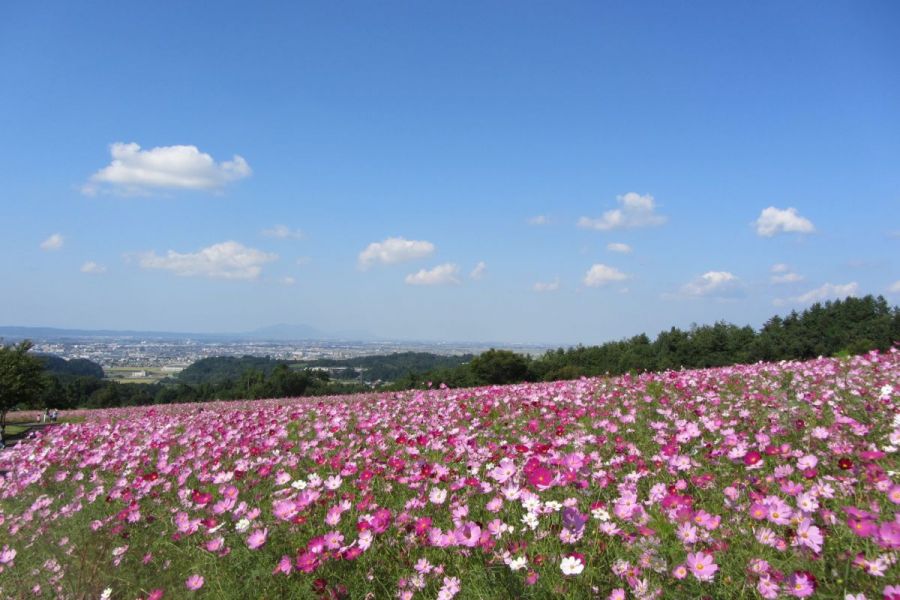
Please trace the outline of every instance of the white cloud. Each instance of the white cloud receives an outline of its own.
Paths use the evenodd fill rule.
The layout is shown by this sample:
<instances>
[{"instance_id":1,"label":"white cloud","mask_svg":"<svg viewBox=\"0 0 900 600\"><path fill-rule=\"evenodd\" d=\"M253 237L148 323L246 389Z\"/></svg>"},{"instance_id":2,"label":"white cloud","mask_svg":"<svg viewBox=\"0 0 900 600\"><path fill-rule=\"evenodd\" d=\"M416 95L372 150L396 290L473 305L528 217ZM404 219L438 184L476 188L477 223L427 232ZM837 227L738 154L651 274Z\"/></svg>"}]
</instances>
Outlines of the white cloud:
<instances>
[{"instance_id":1,"label":"white cloud","mask_svg":"<svg viewBox=\"0 0 900 600\"><path fill-rule=\"evenodd\" d=\"M642 195L634 192L630 192L616 197L621 207L607 211L599 218L582 217L578 222L578 227L602 230L658 226L663 224L667 221L667 217L656 213L655 199L650 194Z\"/></svg>"},{"instance_id":2,"label":"white cloud","mask_svg":"<svg viewBox=\"0 0 900 600\"><path fill-rule=\"evenodd\" d=\"M296 282L295 278L291 276L284 276L278 281L283 285L290 286L295 284Z\"/></svg>"},{"instance_id":3,"label":"white cloud","mask_svg":"<svg viewBox=\"0 0 900 600\"><path fill-rule=\"evenodd\" d=\"M888 291L895 294L900 294L900 279L889 286Z\"/></svg>"},{"instance_id":4,"label":"white cloud","mask_svg":"<svg viewBox=\"0 0 900 600\"><path fill-rule=\"evenodd\" d=\"M720 298L729 297L733 297L736 293L740 291L740 282L738 278L730 272L720 271L709 271L687 283L681 287L680 292L682 296L698 298L703 297L716 297Z\"/></svg>"},{"instance_id":5,"label":"white cloud","mask_svg":"<svg viewBox=\"0 0 900 600\"><path fill-rule=\"evenodd\" d=\"M552 282L536 282L533 286L533 290L538 293L553 292L558 290L560 286L559 279L557 279Z\"/></svg>"},{"instance_id":6,"label":"white cloud","mask_svg":"<svg viewBox=\"0 0 900 600\"><path fill-rule=\"evenodd\" d=\"M804 280L804 277L792 271L789 265L782 263L777 263L772 266L770 270L773 275L770 278L770 283L778 285L778 284L795 283Z\"/></svg>"},{"instance_id":7,"label":"white cloud","mask_svg":"<svg viewBox=\"0 0 900 600\"><path fill-rule=\"evenodd\" d=\"M304 233L298 229L291 229L285 225L279 224L267 229L262 230L262 234L267 237L279 239L301 239L304 237Z\"/></svg>"},{"instance_id":8,"label":"white cloud","mask_svg":"<svg viewBox=\"0 0 900 600\"><path fill-rule=\"evenodd\" d=\"M461 283L458 277L459 268L456 264L450 263L446 263L437 266L429 270L422 269L416 273L407 275L404 281L410 285L436 285L457 284Z\"/></svg>"},{"instance_id":9,"label":"white cloud","mask_svg":"<svg viewBox=\"0 0 900 600\"><path fill-rule=\"evenodd\" d=\"M226 241L202 249L193 253L180 253L170 250L164 256L160 256L151 251L139 256L139 263L142 268L168 270L180 276L192 276L228 279L254 279L258 277L264 264L278 259L277 255L250 248L233 241Z\"/></svg>"},{"instance_id":10,"label":"white cloud","mask_svg":"<svg viewBox=\"0 0 900 600\"><path fill-rule=\"evenodd\" d=\"M792 272L782 274L778 275L773 275L770 280L772 284L781 284L794 283L799 282L804 280L804 277L796 273Z\"/></svg>"},{"instance_id":11,"label":"white cloud","mask_svg":"<svg viewBox=\"0 0 900 600\"><path fill-rule=\"evenodd\" d=\"M612 242L606 245L607 250L614 252L621 253L632 253L632 248L629 244Z\"/></svg>"},{"instance_id":12,"label":"white cloud","mask_svg":"<svg viewBox=\"0 0 900 600\"><path fill-rule=\"evenodd\" d=\"M87 261L81 266L80 271L87 274L101 274L105 272L108 268L93 261Z\"/></svg>"},{"instance_id":13,"label":"white cloud","mask_svg":"<svg viewBox=\"0 0 900 600\"><path fill-rule=\"evenodd\" d=\"M528 223L532 225L540 226L549 224L550 220L548 216L542 215L538 215L528 219Z\"/></svg>"},{"instance_id":14,"label":"white cloud","mask_svg":"<svg viewBox=\"0 0 900 600\"><path fill-rule=\"evenodd\" d=\"M305 266L311 263L312 262L312 258L308 256L302 256L298 258L295 261L298 266Z\"/></svg>"},{"instance_id":15,"label":"white cloud","mask_svg":"<svg viewBox=\"0 0 900 600\"><path fill-rule=\"evenodd\" d=\"M54 233L47 238L40 244L40 248L46 251L54 251L60 249L64 244L64 237L58 233Z\"/></svg>"},{"instance_id":16,"label":"white cloud","mask_svg":"<svg viewBox=\"0 0 900 600\"><path fill-rule=\"evenodd\" d=\"M583 280L584 284L590 287L599 287L612 282L626 280L628 276L615 268L599 263L593 265L586 273Z\"/></svg>"},{"instance_id":17,"label":"white cloud","mask_svg":"<svg viewBox=\"0 0 900 600\"><path fill-rule=\"evenodd\" d=\"M407 240L401 237L392 237L380 242L372 242L358 255L358 264L361 269L366 269L375 264L394 264L427 257L434 252L435 246L427 241Z\"/></svg>"},{"instance_id":18,"label":"white cloud","mask_svg":"<svg viewBox=\"0 0 900 600\"><path fill-rule=\"evenodd\" d=\"M836 284L826 283L819 287L798 296L785 299L776 299L773 303L780 305L789 303L806 304L834 298L843 298L849 296L857 296L859 287L856 281L845 284Z\"/></svg>"},{"instance_id":19,"label":"white cloud","mask_svg":"<svg viewBox=\"0 0 900 600\"><path fill-rule=\"evenodd\" d=\"M755 222L756 231L758 235L765 237L771 237L779 233L810 233L815 231L815 228L811 221L799 215L795 208L779 209L771 206L762 210L759 217Z\"/></svg>"},{"instance_id":20,"label":"white cloud","mask_svg":"<svg viewBox=\"0 0 900 600\"><path fill-rule=\"evenodd\" d=\"M217 162L208 154L200 151L195 145L160 146L143 151L137 143L116 143L110 144L111 164L94 173L82 189L85 194L90 195L106 190L124 194L140 194L155 189L217 190L229 183L249 176L253 172L245 159L235 154L230 161Z\"/></svg>"},{"instance_id":21,"label":"white cloud","mask_svg":"<svg viewBox=\"0 0 900 600\"><path fill-rule=\"evenodd\" d=\"M475 267L470 273L470 278L475 280L479 280L483 278L487 268L485 261L479 261Z\"/></svg>"}]
</instances>

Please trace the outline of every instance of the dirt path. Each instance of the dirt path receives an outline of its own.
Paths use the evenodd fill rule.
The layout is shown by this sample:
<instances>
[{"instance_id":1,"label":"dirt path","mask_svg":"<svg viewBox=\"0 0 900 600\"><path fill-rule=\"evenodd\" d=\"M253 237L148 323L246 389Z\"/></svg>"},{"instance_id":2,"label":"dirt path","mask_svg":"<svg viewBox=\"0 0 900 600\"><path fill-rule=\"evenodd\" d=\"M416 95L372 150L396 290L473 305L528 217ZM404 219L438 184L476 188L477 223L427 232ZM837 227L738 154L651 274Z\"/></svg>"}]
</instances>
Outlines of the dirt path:
<instances>
[{"instance_id":1,"label":"dirt path","mask_svg":"<svg viewBox=\"0 0 900 600\"><path fill-rule=\"evenodd\" d=\"M58 423L36 423L15 423L14 425L18 427L26 427L26 429L15 434L8 435L4 437L5 446L4 450L12 447L28 436L29 433L41 430L47 427L52 427Z\"/></svg>"}]
</instances>

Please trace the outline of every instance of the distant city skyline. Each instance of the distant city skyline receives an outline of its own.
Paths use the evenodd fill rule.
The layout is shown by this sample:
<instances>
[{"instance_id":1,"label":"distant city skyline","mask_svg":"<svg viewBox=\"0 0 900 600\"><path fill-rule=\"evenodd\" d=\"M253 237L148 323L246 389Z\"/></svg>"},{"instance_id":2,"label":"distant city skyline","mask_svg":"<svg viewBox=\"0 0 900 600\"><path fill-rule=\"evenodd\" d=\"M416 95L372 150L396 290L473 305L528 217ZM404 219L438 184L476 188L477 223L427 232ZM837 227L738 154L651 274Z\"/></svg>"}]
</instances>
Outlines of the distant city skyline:
<instances>
[{"instance_id":1,"label":"distant city skyline","mask_svg":"<svg viewBox=\"0 0 900 600\"><path fill-rule=\"evenodd\" d=\"M458 5L302 3L248 7L228 1L209 9L165 1L147 5L24 4L0 8L0 172L6 187L0 205L0 325L209 333L243 332L285 323L326 332L364 332L379 339L524 344L589 344L720 320L757 327L767 318L826 300L873 293L900 304L900 41L895 34L900 5L887 1L866 3L762 2L744 6L715 3L539 3Z\"/></svg>"}]
</instances>

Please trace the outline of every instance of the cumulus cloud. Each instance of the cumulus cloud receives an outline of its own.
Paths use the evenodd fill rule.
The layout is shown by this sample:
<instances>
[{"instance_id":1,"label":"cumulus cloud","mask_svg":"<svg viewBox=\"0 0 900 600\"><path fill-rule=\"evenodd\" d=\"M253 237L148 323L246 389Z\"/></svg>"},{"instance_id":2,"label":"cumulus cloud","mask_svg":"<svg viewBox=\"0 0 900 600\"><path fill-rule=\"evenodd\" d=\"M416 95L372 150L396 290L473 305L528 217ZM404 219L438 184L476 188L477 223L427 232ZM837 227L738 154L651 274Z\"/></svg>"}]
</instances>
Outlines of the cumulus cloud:
<instances>
[{"instance_id":1,"label":"cumulus cloud","mask_svg":"<svg viewBox=\"0 0 900 600\"><path fill-rule=\"evenodd\" d=\"M771 284L781 284L794 283L799 282L804 280L804 277L796 273L792 272L782 274L778 275L773 275L771 278Z\"/></svg>"},{"instance_id":2,"label":"cumulus cloud","mask_svg":"<svg viewBox=\"0 0 900 600\"><path fill-rule=\"evenodd\" d=\"M762 210L761 214L755 222L755 226L757 234L764 237L771 237L779 233L810 233L816 230L813 223L807 219L799 215L797 209L790 207L786 209L781 209L771 206Z\"/></svg>"},{"instance_id":3,"label":"cumulus cloud","mask_svg":"<svg viewBox=\"0 0 900 600\"><path fill-rule=\"evenodd\" d=\"M47 238L41 242L40 247L42 250L49 251L54 251L60 249L64 244L64 237L58 233L54 233Z\"/></svg>"},{"instance_id":4,"label":"cumulus cloud","mask_svg":"<svg viewBox=\"0 0 900 600\"><path fill-rule=\"evenodd\" d=\"M554 292L558 290L560 286L559 279L557 279L552 282L536 282L533 286L533 290L539 293Z\"/></svg>"},{"instance_id":5,"label":"cumulus cloud","mask_svg":"<svg viewBox=\"0 0 900 600\"><path fill-rule=\"evenodd\" d=\"M793 283L801 281L805 278L802 276L792 271L789 265L782 263L777 263L772 266L770 270L772 274L769 281L773 284L780 284Z\"/></svg>"},{"instance_id":6,"label":"cumulus cloud","mask_svg":"<svg viewBox=\"0 0 900 600\"><path fill-rule=\"evenodd\" d=\"M485 261L479 261L472 271L470 273L470 278L475 280L479 280L483 278L487 268Z\"/></svg>"},{"instance_id":7,"label":"cumulus cloud","mask_svg":"<svg viewBox=\"0 0 900 600\"><path fill-rule=\"evenodd\" d=\"M435 285L458 284L461 282L458 277L459 269L458 265L451 263L446 263L437 266L429 270L422 269L416 273L407 275L404 281L410 285L424 285L428 286Z\"/></svg>"},{"instance_id":8,"label":"cumulus cloud","mask_svg":"<svg viewBox=\"0 0 900 600\"><path fill-rule=\"evenodd\" d=\"M734 274L724 271L709 271L685 284L680 289L680 295L685 297L700 298L704 297L721 298L733 297L740 292L741 286L740 281Z\"/></svg>"},{"instance_id":9,"label":"cumulus cloud","mask_svg":"<svg viewBox=\"0 0 900 600\"><path fill-rule=\"evenodd\" d=\"M801 304L806 304L829 299L844 298L848 296L857 296L859 287L857 282L852 282L845 284L836 284L826 283L819 287L798 296L784 299L776 299L774 303L779 305L788 303Z\"/></svg>"},{"instance_id":10,"label":"cumulus cloud","mask_svg":"<svg viewBox=\"0 0 900 600\"><path fill-rule=\"evenodd\" d=\"M598 287L603 286L612 282L623 281L629 277L617 269L600 263L593 265L586 273L582 282L589 287Z\"/></svg>"},{"instance_id":11,"label":"cumulus cloud","mask_svg":"<svg viewBox=\"0 0 900 600\"><path fill-rule=\"evenodd\" d=\"M401 237L390 237L381 242L374 242L368 245L358 256L358 264L361 269L366 269L375 264L394 264L427 257L434 253L435 247L431 242L425 241L407 240Z\"/></svg>"},{"instance_id":12,"label":"cumulus cloud","mask_svg":"<svg viewBox=\"0 0 900 600\"><path fill-rule=\"evenodd\" d=\"M267 229L262 230L262 234L266 237L281 239L301 239L304 237L304 233L298 229L292 229L285 225L279 224Z\"/></svg>"},{"instance_id":13,"label":"cumulus cloud","mask_svg":"<svg viewBox=\"0 0 900 600\"><path fill-rule=\"evenodd\" d=\"M528 223L532 225L540 226L549 224L550 220L547 216L543 215L538 215L528 219Z\"/></svg>"},{"instance_id":14,"label":"cumulus cloud","mask_svg":"<svg viewBox=\"0 0 900 600\"><path fill-rule=\"evenodd\" d=\"M87 261L81 266L80 271L87 274L101 274L107 271L106 267L97 263L93 261Z\"/></svg>"},{"instance_id":15,"label":"cumulus cloud","mask_svg":"<svg viewBox=\"0 0 900 600\"><path fill-rule=\"evenodd\" d=\"M581 217L578 223L578 227L601 230L607 230L658 226L666 223L667 217L657 213L654 197L648 194L642 195L634 192L630 192L616 197L621 207L604 212L600 218Z\"/></svg>"},{"instance_id":16,"label":"cumulus cloud","mask_svg":"<svg viewBox=\"0 0 900 600\"><path fill-rule=\"evenodd\" d=\"M606 245L607 250L614 252L621 253L632 253L632 248L629 244L612 242Z\"/></svg>"},{"instance_id":17,"label":"cumulus cloud","mask_svg":"<svg viewBox=\"0 0 900 600\"><path fill-rule=\"evenodd\" d=\"M245 159L235 154L230 161L216 162L213 157L192 145L162 146L144 150L137 144L116 142L110 145L111 161L109 165L94 173L82 189L85 194L92 195L100 191L110 191L123 194L140 194L155 190L177 189L198 190L217 190L232 182L248 176L253 172Z\"/></svg>"},{"instance_id":18,"label":"cumulus cloud","mask_svg":"<svg viewBox=\"0 0 900 600\"><path fill-rule=\"evenodd\" d=\"M179 276L230 279L255 279L260 275L263 265L278 259L277 255L250 248L234 241L226 241L202 249L193 253L180 253L170 250L162 257L151 251L138 256L141 268L169 270Z\"/></svg>"}]
</instances>

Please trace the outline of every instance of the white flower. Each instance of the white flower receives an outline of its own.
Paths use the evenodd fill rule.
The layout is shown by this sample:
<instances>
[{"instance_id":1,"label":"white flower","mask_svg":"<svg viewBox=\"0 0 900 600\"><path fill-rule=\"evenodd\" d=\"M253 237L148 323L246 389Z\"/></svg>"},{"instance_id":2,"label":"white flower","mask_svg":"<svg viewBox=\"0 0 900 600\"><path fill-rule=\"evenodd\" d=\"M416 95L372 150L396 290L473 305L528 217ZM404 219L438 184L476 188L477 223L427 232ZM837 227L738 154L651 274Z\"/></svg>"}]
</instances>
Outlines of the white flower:
<instances>
[{"instance_id":1,"label":"white flower","mask_svg":"<svg viewBox=\"0 0 900 600\"><path fill-rule=\"evenodd\" d=\"M599 507L592 510L591 513L594 519L598 520L602 522L606 522L610 520L610 516L609 512L602 508Z\"/></svg>"},{"instance_id":2,"label":"white flower","mask_svg":"<svg viewBox=\"0 0 900 600\"><path fill-rule=\"evenodd\" d=\"M435 504L442 504L446 499L447 491L443 489L434 487L431 491L429 497L430 501Z\"/></svg>"},{"instance_id":3,"label":"white flower","mask_svg":"<svg viewBox=\"0 0 900 600\"><path fill-rule=\"evenodd\" d=\"M299 479L292 482L291 487L298 490L303 490L307 487L307 483L303 480Z\"/></svg>"},{"instance_id":4,"label":"white flower","mask_svg":"<svg viewBox=\"0 0 900 600\"><path fill-rule=\"evenodd\" d=\"M521 521L532 530L536 529L538 525L538 518L536 514L529 512L522 516Z\"/></svg>"},{"instance_id":5,"label":"white flower","mask_svg":"<svg viewBox=\"0 0 900 600\"><path fill-rule=\"evenodd\" d=\"M564 575L579 575L584 569L584 565L578 557L568 556L562 560L560 566L561 570Z\"/></svg>"},{"instance_id":6,"label":"white flower","mask_svg":"<svg viewBox=\"0 0 900 600\"><path fill-rule=\"evenodd\" d=\"M100 596L100 600L107 600L111 597L112 591L111 587L106 587L102 592Z\"/></svg>"},{"instance_id":7,"label":"white flower","mask_svg":"<svg viewBox=\"0 0 900 600\"><path fill-rule=\"evenodd\" d=\"M893 387L889 384L885 384L880 390L880 399L885 400L890 399L893 392Z\"/></svg>"},{"instance_id":8,"label":"white flower","mask_svg":"<svg viewBox=\"0 0 900 600\"><path fill-rule=\"evenodd\" d=\"M522 501L522 505L527 511L532 512L536 511L540 506L540 500L536 496L532 495L533 496L529 496Z\"/></svg>"},{"instance_id":9,"label":"white flower","mask_svg":"<svg viewBox=\"0 0 900 600\"><path fill-rule=\"evenodd\" d=\"M235 527L236 531L240 532L242 533L248 529L250 525L250 521L246 518L242 518L236 523Z\"/></svg>"},{"instance_id":10,"label":"white flower","mask_svg":"<svg viewBox=\"0 0 900 600\"><path fill-rule=\"evenodd\" d=\"M509 567L512 571L517 571L526 567L527 565L527 557L522 556L512 559L508 559L507 563Z\"/></svg>"}]
</instances>

